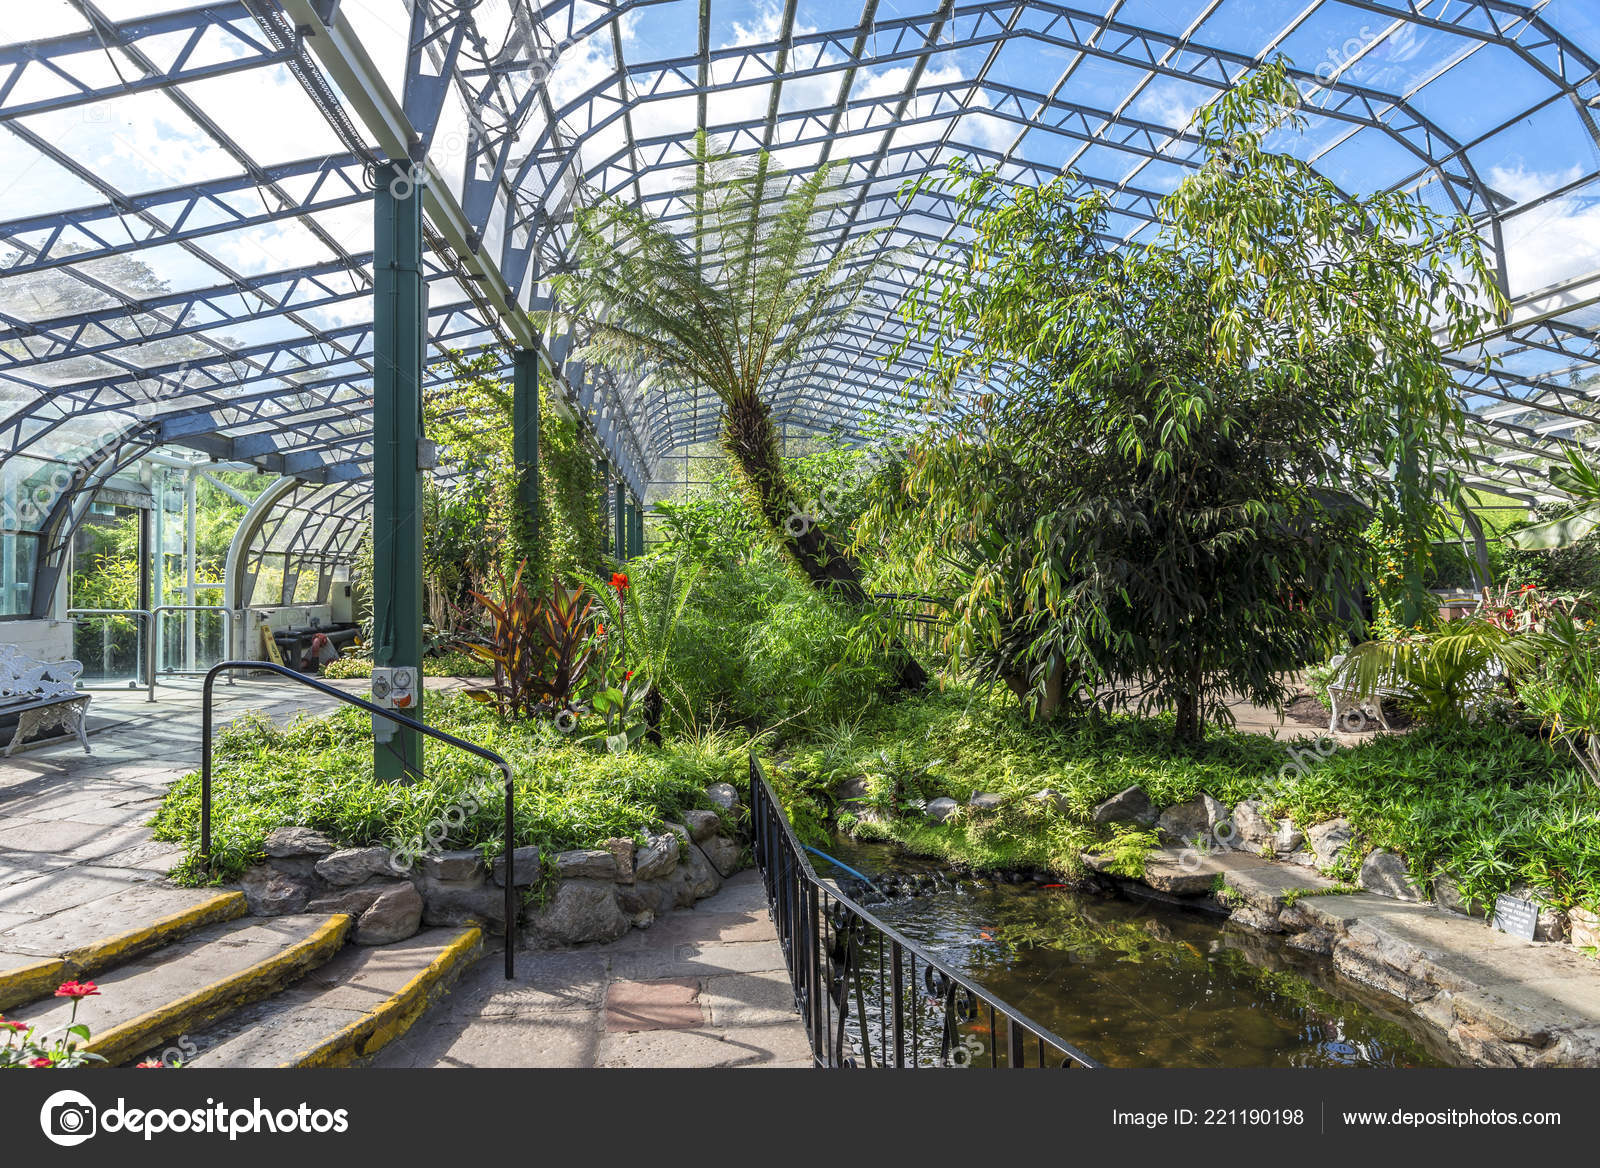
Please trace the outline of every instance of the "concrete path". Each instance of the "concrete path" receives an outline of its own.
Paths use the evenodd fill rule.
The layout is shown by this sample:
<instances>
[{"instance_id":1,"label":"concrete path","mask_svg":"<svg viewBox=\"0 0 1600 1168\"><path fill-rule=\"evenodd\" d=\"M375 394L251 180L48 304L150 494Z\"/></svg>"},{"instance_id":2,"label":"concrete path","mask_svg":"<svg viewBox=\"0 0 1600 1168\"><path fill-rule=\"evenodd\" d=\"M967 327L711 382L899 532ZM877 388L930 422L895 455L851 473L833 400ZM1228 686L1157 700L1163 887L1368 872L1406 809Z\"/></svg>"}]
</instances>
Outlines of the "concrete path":
<instances>
[{"instance_id":1,"label":"concrete path","mask_svg":"<svg viewBox=\"0 0 1600 1168\"><path fill-rule=\"evenodd\" d=\"M691 908L676 911L614 943L562 951L524 951L518 955L516 980L505 981L502 954L490 954L462 978L450 995L380 1054L373 1065L391 1067L810 1067L810 1052L758 874L749 870L733 876L718 893Z\"/></svg>"},{"instance_id":2,"label":"concrete path","mask_svg":"<svg viewBox=\"0 0 1600 1168\"><path fill-rule=\"evenodd\" d=\"M188 678L160 684L157 703L148 703L144 690L94 690L89 717L90 756L74 741L33 748L0 760L0 953L23 947L7 944L13 930L68 912L83 926L87 940L115 930L121 919L103 919L97 905L127 891L158 883L183 852L180 847L154 841L145 825L171 782L200 765L201 684ZM301 712L326 713L333 700L283 681L241 679L234 685L218 684L214 714L218 727L254 709L284 721ZM363 679L331 683L352 693L364 694L370 683ZM184 890L164 889L162 903L183 898ZM451 679L429 679L430 689L456 685Z\"/></svg>"}]
</instances>

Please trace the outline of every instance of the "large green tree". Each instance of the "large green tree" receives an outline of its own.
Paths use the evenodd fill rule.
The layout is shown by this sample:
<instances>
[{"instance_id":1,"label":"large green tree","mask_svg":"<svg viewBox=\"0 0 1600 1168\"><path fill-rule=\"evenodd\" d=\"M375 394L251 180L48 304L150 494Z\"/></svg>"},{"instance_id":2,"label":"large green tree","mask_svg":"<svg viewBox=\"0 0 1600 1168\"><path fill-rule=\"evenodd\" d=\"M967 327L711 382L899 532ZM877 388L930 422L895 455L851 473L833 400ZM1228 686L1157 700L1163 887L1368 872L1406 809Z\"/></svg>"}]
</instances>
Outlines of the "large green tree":
<instances>
[{"instance_id":1,"label":"large green tree","mask_svg":"<svg viewBox=\"0 0 1600 1168\"><path fill-rule=\"evenodd\" d=\"M908 340L930 348L917 426L900 488L869 511L866 537L898 539L918 573L951 596L950 650L1007 684L1043 719L1075 695L1176 712L1177 737L1196 742L1234 693L1266 705L1285 697L1280 672L1313 654L1368 555L1362 533L1375 510L1420 525L1451 478L1445 464L1462 426L1440 344L1466 346L1501 304L1471 224L1439 221L1420 201L1396 192L1352 200L1298 159L1263 149L1265 134L1292 131L1297 95L1281 64L1266 67L1196 115L1205 163L1163 201L1147 243L1121 244L1104 196L1073 197L1070 177L1036 190L958 165L941 181L971 231L907 308Z\"/></svg>"},{"instance_id":2,"label":"large green tree","mask_svg":"<svg viewBox=\"0 0 1600 1168\"><path fill-rule=\"evenodd\" d=\"M870 235L840 244L835 224L842 197L835 163L803 176L782 172L765 153L743 158L710 152L703 134L696 145L695 184L676 201L693 210L683 231L628 202L609 198L581 211L575 219L575 269L552 278L555 299L583 340L579 353L606 367L642 374L646 390L696 388L714 393L723 403L722 445L732 460L753 509L813 584L854 607L867 605L860 566L818 517L808 515L785 475L780 437L771 415L770 396L795 369L811 359L858 313L873 273L880 240ZM896 672L903 686L920 687L927 678L917 661L896 647Z\"/></svg>"}]
</instances>

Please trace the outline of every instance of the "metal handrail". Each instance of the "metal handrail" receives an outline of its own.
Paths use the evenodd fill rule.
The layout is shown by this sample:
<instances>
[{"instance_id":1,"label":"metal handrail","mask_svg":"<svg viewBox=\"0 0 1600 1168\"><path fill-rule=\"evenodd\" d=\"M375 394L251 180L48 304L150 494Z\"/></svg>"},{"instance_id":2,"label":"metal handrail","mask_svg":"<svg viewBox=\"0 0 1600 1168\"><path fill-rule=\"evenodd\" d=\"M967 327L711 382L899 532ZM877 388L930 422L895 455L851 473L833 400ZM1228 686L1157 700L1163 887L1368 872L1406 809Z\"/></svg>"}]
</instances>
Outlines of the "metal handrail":
<instances>
[{"instance_id":1,"label":"metal handrail","mask_svg":"<svg viewBox=\"0 0 1600 1168\"><path fill-rule=\"evenodd\" d=\"M215 679L221 673L241 670L264 671L286 678L342 702L360 708L424 735L466 751L494 764L503 774L505 800L504 827L505 894L505 974L508 980L514 977L514 955L517 937L516 906L513 773L510 764L498 753L362 699L276 663L244 660L228 660L217 664L207 671L203 685L201 796L201 857L209 872L211 860L212 691Z\"/></svg>"},{"instance_id":2,"label":"metal handrail","mask_svg":"<svg viewBox=\"0 0 1600 1168\"><path fill-rule=\"evenodd\" d=\"M1002 1065L999 1043L1002 1018L1005 1032L1004 1065L1017 1069L1028 1065L1097 1068L1099 1063L931 954L816 874L752 751L750 761L753 852L762 876L799 1007L810 1037L814 1064L823 1067L873 1067L873 1029L877 1029L879 1067L968 1066L987 1055L989 1066ZM937 1057L930 1042L924 1051L921 1023L929 998L939 1010ZM987 1045L965 1026L987 1012ZM876 1011L867 1010L869 993L875 999Z\"/></svg>"},{"instance_id":3,"label":"metal handrail","mask_svg":"<svg viewBox=\"0 0 1600 1168\"><path fill-rule=\"evenodd\" d=\"M224 605L196 605L170 604L156 606L151 611L151 636L150 640L147 701L154 703L158 674L164 673L179 676L192 676L203 671L167 670L158 669L158 660L161 655L161 617L168 612L217 612L223 614L223 643L225 653L232 642L233 624L233 612Z\"/></svg>"},{"instance_id":4,"label":"metal handrail","mask_svg":"<svg viewBox=\"0 0 1600 1168\"><path fill-rule=\"evenodd\" d=\"M145 609L74 608L68 608L64 614L67 620L74 620L79 617L112 616L139 617L141 634L147 638L144 654L147 684L153 685L153 673L155 637L152 612ZM129 678L126 688L137 688L137 678ZM85 689L91 688L88 683L82 683ZM136 662L139 655L136 651Z\"/></svg>"}]
</instances>

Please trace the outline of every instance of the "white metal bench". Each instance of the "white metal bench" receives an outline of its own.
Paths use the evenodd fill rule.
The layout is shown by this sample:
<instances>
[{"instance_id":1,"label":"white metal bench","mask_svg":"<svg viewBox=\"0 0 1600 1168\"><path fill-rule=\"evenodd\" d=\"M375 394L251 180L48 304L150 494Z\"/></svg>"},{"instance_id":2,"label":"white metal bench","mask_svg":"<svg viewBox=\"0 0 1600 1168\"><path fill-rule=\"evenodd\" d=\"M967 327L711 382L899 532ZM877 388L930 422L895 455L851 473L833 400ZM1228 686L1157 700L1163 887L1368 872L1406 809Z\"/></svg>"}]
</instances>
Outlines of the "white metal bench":
<instances>
[{"instance_id":1,"label":"white metal bench","mask_svg":"<svg viewBox=\"0 0 1600 1168\"><path fill-rule=\"evenodd\" d=\"M29 658L14 645L0 645L0 718L17 717L17 728L2 755L8 758L16 748L32 737L52 730L74 735L87 753L91 753L84 723L91 696L76 690L75 683L84 666L76 660L46 663Z\"/></svg>"},{"instance_id":2,"label":"white metal bench","mask_svg":"<svg viewBox=\"0 0 1600 1168\"><path fill-rule=\"evenodd\" d=\"M1329 734L1336 732L1340 715L1340 703L1343 698L1345 709L1371 713L1386 732L1391 730L1382 708L1384 699L1400 699L1406 696L1404 681L1398 673L1392 669L1380 678L1378 685L1364 692L1354 685L1353 672L1354 662L1348 655L1342 654L1331 659L1330 665L1335 672L1327 688L1330 711ZM1483 696L1491 693L1501 680L1500 674L1493 670L1484 670L1470 677L1467 683L1475 695ZM1468 705L1477 705L1475 699Z\"/></svg>"}]
</instances>

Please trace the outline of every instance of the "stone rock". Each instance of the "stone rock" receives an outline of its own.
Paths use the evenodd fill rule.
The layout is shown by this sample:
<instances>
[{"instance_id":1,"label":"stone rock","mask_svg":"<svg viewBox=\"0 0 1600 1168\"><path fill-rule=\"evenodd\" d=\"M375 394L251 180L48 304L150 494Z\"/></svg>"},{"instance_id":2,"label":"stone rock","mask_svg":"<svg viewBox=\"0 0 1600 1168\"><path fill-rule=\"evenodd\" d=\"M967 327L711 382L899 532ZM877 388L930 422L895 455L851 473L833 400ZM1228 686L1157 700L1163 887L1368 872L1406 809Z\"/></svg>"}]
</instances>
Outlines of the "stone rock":
<instances>
[{"instance_id":1,"label":"stone rock","mask_svg":"<svg viewBox=\"0 0 1600 1168\"><path fill-rule=\"evenodd\" d=\"M1167 808L1158 816L1156 826L1163 840L1170 843L1192 843L1198 839L1208 841L1216 836L1216 827L1226 819L1227 813L1223 805L1207 794L1203 793L1193 799Z\"/></svg>"},{"instance_id":2,"label":"stone rock","mask_svg":"<svg viewBox=\"0 0 1600 1168\"><path fill-rule=\"evenodd\" d=\"M424 906L422 896L411 882L397 882L381 892L368 908L357 919L354 937L355 943L362 945L383 945L406 939L416 934L420 930Z\"/></svg>"},{"instance_id":3,"label":"stone rock","mask_svg":"<svg viewBox=\"0 0 1600 1168\"><path fill-rule=\"evenodd\" d=\"M1139 785L1132 785L1098 804L1092 812L1091 818L1094 823L1134 823L1148 827L1157 822L1158 814L1148 796Z\"/></svg>"},{"instance_id":4,"label":"stone rock","mask_svg":"<svg viewBox=\"0 0 1600 1168\"><path fill-rule=\"evenodd\" d=\"M1289 935L1284 942L1294 948L1326 956L1331 954L1335 943L1335 937L1328 930L1320 928L1312 928Z\"/></svg>"},{"instance_id":5,"label":"stone rock","mask_svg":"<svg viewBox=\"0 0 1600 1168\"><path fill-rule=\"evenodd\" d=\"M529 923L542 940L559 944L575 944L615 940L625 934L632 925L632 918L620 908L615 886L610 882L579 878L558 883L548 901L530 916Z\"/></svg>"},{"instance_id":6,"label":"stone rock","mask_svg":"<svg viewBox=\"0 0 1600 1168\"><path fill-rule=\"evenodd\" d=\"M1572 945L1579 948L1600 948L1600 913L1584 908L1575 906L1568 910L1569 940Z\"/></svg>"},{"instance_id":7,"label":"stone rock","mask_svg":"<svg viewBox=\"0 0 1600 1168\"><path fill-rule=\"evenodd\" d=\"M311 900L306 906L305 911L313 913L345 913L357 918L370 908L377 898L394 884L385 882L341 891Z\"/></svg>"},{"instance_id":8,"label":"stone rock","mask_svg":"<svg viewBox=\"0 0 1600 1168\"><path fill-rule=\"evenodd\" d=\"M607 849L580 849L565 851L557 854L554 859L554 873L560 879L573 879L580 878L606 880L614 880L617 873L616 857Z\"/></svg>"},{"instance_id":9,"label":"stone rock","mask_svg":"<svg viewBox=\"0 0 1600 1168\"><path fill-rule=\"evenodd\" d=\"M1307 839L1316 856L1318 868L1329 868L1339 860L1355 838L1353 830L1347 819L1340 818L1313 825L1307 829Z\"/></svg>"},{"instance_id":10,"label":"stone rock","mask_svg":"<svg viewBox=\"0 0 1600 1168\"><path fill-rule=\"evenodd\" d=\"M730 876L741 867L741 861L745 850L741 842L722 835L717 835L701 842L698 846L717 871L724 876Z\"/></svg>"},{"instance_id":11,"label":"stone rock","mask_svg":"<svg viewBox=\"0 0 1600 1168\"><path fill-rule=\"evenodd\" d=\"M647 912L656 917L661 917L676 907L682 882L675 874L670 877L624 885L618 884L614 886L618 905L623 912L632 916Z\"/></svg>"},{"instance_id":12,"label":"stone rock","mask_svg":"<svg viewBox=\"0 0 1600 1168\"><path fill-rule=\"evenodd\" d=\"M514 867L514 879L517 887L527 887L537 884L542 874L541 850L536 844L516 847L513 855ZM493 882L497 887L505 888L505 863L503 855L495 858L492 873Z\"/></svg>"},{"instance_id":13,"label":"stone rock","mask_svg":"<svg viewBox=\"0 0 1600 1168\"><path fill-rule=\"evenodd\" d=\"M632 883L635 878L635 844L632 838L608 838L604 843L605 848L611 852L616 862L616 880L620 883Z\"/></svg>"},{"instance_id":14,"label":"stone rock","mask_svg":"<svg viewBox=\"0 0 1600 1168\"><path fill-rule=\"evenodd\" d=\"M1281 858L1286 862L1309 868L1316 868L1317 864L1315 854L1302 846L1297 846L1294 850L1281 854Z\"/></svg>"},{"instance_id":15,"label":"stone rock","mask_svg":"<svg viewBox=\"0 0 1600 1168\"><path fill-rule=\"evenodd\" d=\"M719 782L712 785L706 789L706 793L711 802L724 811L731 811L741 805L738 790L732 785L725 782Z\"/></svg>"},{"instance_id":16,"label":"stone rock","mask_svg":"<svg viewBox=\"0 0 1600 1168\"><path fill-rule=\"evenodd\" d=\"M1245 800L1235 805L1231 816L1235 834L1229 845L1239 850L1259 852L1265 847L1271 847L1275 853L1278 828L1277 821L1267 815L1263 803L1258 800Z\"/></svg>"},{"instance_id":17,"label":"stone rock","mask_svg":"<svg viewBox=\"0 0 1600 1168\"><path fill-rule=\"evenodd\" d=\"M675 834L670 831L647 837L647 845L636 852L634 870L635 881L647 881L663 877L671 873L678 862L679 840Z\"/></svg>"},{"instance_id":18,"label":"stone rock","mask_svg":"<svg viewBox=\"0 0 1600 1168\"><path fill-rule=\"evenodd\" d=\"M457 883L481 881L484 875L483 857L477 850L454 850L423 856L421 866L423 877L432 880Z\"/></svg>"},{"instance_id":19,"label":"stone rock","mask_svg":"<svg viewBox=\"0 0 1600 1168\"><path fill-rule=\"evenodd\" d=\"M1071 809L1071 802L1066 795L1053 788L1046 788L1029 796L1031 801L1042 804L1052 809L1059 814L1068 814Z\"/></svg>"},{"instance_id":20,"label":"stone rock","mask_svg":"<svg viewBox=\"0 0 1600 1168\"><path fill-rule=\"evenodd\" d=\"M721 888L722 879L700 848L685 838L678 865L673 874L681 884L676 906L687 908L693 906L697 900L710 896Z\"/></svg>"},{"instance_id":21,"label":"stone rock","mask_svg":"<svg viewBox=\"0 0 1600 1168\"><path fill-rule=\"evenodd\" d=\"M291 914L304 911L313 889L310 881L279 870L269 865L263 864L254 866L245 872L240 883L247 900L248 908L253 915L268 916Z\"/></svg>"},{"instance_id":22,"label":"stone rock","mask_svg":"<svg viewBox=\"0 0 1600 1168\"><path fill-rule=\"evenodd\" d=\"M1229 918L1232 922L1266 933L1282 933L1285 927L1280 923L1276 913L1248 904L1239 904L1231 910Z\"/></svg>"},{"instance_id":23,"label":"stone rock","mask_svg":"<svg viewBox=\"0 0 1600 1168\"><path fill-rule=\"evenodd\" d=\"M1383 849L1378 849L1369 854L1361 866L1358 882L1363 889L1377 894L1404 901L1419 901L1421 897L1417 884L1408 872L1404 860L1398 855Z\"/></svg>"},{"instance_id":24,"label":"stone rock","mask_svg":"<svg viewBox=\"0 0 1600 1168\"><path fill-rule=\"evenodd\" d=\"M1296 828L1292 820L1284 819L1279 821L1278 829L1273 840L1273 847L1279 856L1286 856L1297 852L1305 842L1305 834Z\"/></svg>"},{"instance_id":25,"label":"stone rock","mask_svg":"<svg viewBox=\"0 0 1600 1168\"><path fill-rule=\"evenodd\" d=\"M958 810L959 805L954 799L947 797L939 797L927 803L924 812L926 817L936 822L943 822Z\"/></svg>"},{"instance_id":26,"label":"stone rock","mask_svg":"<svg viewBox=\"0 0 1600 1168\"><path fill-rule=\"evenodd\" d=\"M321 833L305 827L287 827L276 829L268 834L263 842L263 848L268 856L276 858L289 858L327 855L337 850L334 842Z\"/></svg>"},{"instance_id":27,"label":"stone rock","mask_svg":"<svg viewBox=\"0 0 1600 1168\"><path fill-rule=\"evenodd\" d=\"M314 869L317 876L330 884L341 886L357 885L374 876L399 875L398 870L393 867L389 851L382 847L371 847L338 849L317 861Z\"/></svg>"},{"instance_id":28,"label":"stone rock","mask_svg":"<svg viewBox=\"0 0 1600 1168\"><path fill-rule=\"evenodd\" d=\"M1004 801L1003 797L996 793L975 793L970 797L968 805L977 811L993 811L999 809Z\"/></svg>"},{"instance_id":29,"label":"stone rock","mask_svg":"<svg viewBox=\"0 0 1600 1168\"><path fill-rule=\"evenodd\" d=\"M632 926L639 929L648 929L654 923L655 915L651 910L644 910L635 914L632 918Z\"/></svg>"},{"instance_id":30,"label":"stone rock","mask_svg":"<svg viewBox=\"0 0 1600 1168\"><path fill-rule=\"evenodd\" d=\"M1485 908L1481 903L1469 901L1460 891L1458 883L1451 877L1441 874L1435 876L1433 883L1433 900L1436 907L1443 911L1464 916L1483 918L1487 915Z\"/></svg>"},{"instance_id":31,"label":"stone rock","mask_svg":"<svg viewBox=\"0 0 1600 1168\"><path fill-rule=\"evenodd\" d=\"M696 842L701 842L718 833L721 828L721 818L714 812L703 810L691 810L684 813L684 822L689 830L692 839Z\"/></svg>"},{"instance_id":32,"label":"stone rock","mask_svg":"<svg viewBox=\"0 0 1600 1168\"><path fill-rule=\"evenodd\" d=\"M857 803L866 801L870 794L867 779L861 775L843 782L834 792L836 800L841 804Z\"/></svg>"},{"instance_id":33,"label":"stone rock","mask_svg":"<svg viewBox=\"0 0 1600 1168\"><path fill-rule=\"evenodd\" d=\"M476 882L440 881L424 876L418 887L424 902L423 922L430 926L460 926L468 924L504 924L504 890Z\"/></svg>"}]
</instances>

